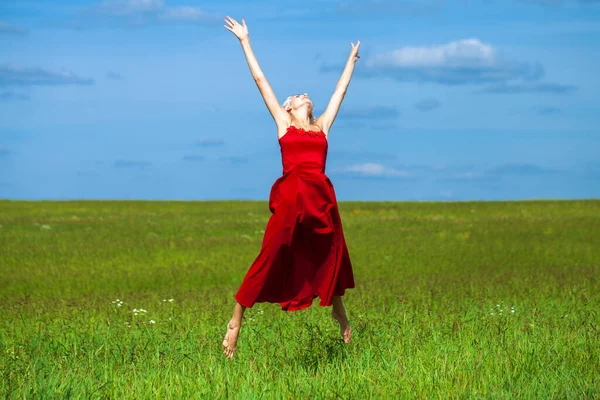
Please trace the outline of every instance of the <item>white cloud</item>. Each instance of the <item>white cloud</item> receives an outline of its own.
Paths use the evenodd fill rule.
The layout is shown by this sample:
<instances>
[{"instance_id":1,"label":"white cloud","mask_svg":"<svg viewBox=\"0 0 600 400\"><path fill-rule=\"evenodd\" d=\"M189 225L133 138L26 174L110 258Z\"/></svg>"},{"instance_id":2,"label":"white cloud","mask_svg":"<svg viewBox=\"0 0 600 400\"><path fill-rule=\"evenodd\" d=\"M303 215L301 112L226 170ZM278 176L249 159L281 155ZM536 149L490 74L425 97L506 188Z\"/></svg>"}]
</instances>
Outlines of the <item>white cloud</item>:
<instances>
[{"instance_id":1,"label":"white cloud","mask_svg":"<svg viewBox=\"0 0 600 400\"><path fill-rule=\"evenodd\" d=\"M160 18L167 21L196 22L200 22L205 21L211 19L209 15L203 11L197 8L188 6L179 6L181 7L176 7L165 10L159 17Z\"/></svg>"},{"instance_id":2,"label":"white cloud","mask_svg":"<svg viewBox=\"0 0 600 400\"><path fill-rule=\"evenodd\" d=\"M507 58L499 49L476 38L468 38L443 44L424 46L405 46L397 49L364 55L365 60L356 66L355 74L360 77L372 78L381 77L388 77L398 81L417 82L431 82L448 85L457 85L474 84L483 85L494 84L503 88L507 86L510 81L519 80L526 82L538 82L545 74L544 67L538 62L529 63ZM340 65L322 65L320 69L323 72L339 71Z\"/></svg>"},{"instance_id":3,"label":"white cloud","mask_svg":"<svg viewBox=\"0 0 600 400\"><path fill-rule=\"evenodd\" d=\"M356 164L348 167L340 168L336 171L355 174L360 176L379 177L411 177L414 175L408 171L398 170L393 168L387 167L381 164L377 163L363 163L359 164Z\"/></svg>"},{"instance_id":4,"label":"white cloud","mask_svg":"<svg viewBox=\"0 0 600 400\"><path fill-rule=\"evenodd\" d=\"M450 42L444 45L428 46L417 47L408 46L392 51L376 54L369 58L364 64L368 67L470 67L493 66L499 64L499 53L493 47L474 38Z\"/></svg>"}]
</instances>

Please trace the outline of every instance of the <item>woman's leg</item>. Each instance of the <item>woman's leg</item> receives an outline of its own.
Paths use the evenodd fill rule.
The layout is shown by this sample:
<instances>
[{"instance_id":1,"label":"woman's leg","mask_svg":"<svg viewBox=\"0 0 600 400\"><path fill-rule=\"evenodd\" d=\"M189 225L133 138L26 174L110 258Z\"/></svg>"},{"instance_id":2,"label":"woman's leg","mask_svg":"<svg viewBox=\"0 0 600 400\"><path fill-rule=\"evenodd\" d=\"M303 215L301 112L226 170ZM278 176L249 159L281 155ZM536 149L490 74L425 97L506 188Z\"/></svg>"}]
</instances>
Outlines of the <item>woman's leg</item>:
<instances>
[{"instance_id":1,"label":"woman's leg","mask_svg":"<svg viewBox=\"0 0 600 400\"><path fill-rule=\"evenodd\" d=\"M227 325L227 332L223 341L223 352L228 358L232 359L234 355L236 349L236 345L239 333L242 323L242 318L246 307L241 305L240 303L236 302L232 318Z\"/></svg>"},{"instance_id":2,"label":"woman's leg","mask_svg":"<svg viewBox=\"0 0 600 400\"><path fill-rule=\"evenodd\" d=\"M347 317L345 308L342 300L342 296L333 296L332 301L333 305L332 310L332 317L338 321L340 325L340 332L343 338L345 343L350 343L351 333L351 328Z\"/></svg>"}]
</instances>

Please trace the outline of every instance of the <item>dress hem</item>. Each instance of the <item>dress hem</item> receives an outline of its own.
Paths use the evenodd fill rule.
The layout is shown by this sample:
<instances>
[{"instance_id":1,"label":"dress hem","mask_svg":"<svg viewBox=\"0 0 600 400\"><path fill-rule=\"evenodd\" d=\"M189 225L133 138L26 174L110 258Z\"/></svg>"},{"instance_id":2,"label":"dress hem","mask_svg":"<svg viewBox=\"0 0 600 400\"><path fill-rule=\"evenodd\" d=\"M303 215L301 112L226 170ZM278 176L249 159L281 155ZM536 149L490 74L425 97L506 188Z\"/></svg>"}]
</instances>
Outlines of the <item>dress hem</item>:
<instances>
[{"instance_id":1,"label":"dress hem","mask_svg":"<svg viewBox=\"0 0 600 400\"><path fill-rule=\"evenodd\" d=\"M314 302L315 298L319 297L320 301L319 300L318 306L323 307L328 307L333 305L332 301L329 302L329 304L324 304L324 302L319 295L315 294L312 299L310 303L303 304L302 306L291 308L283 308L280 310L288 312L302 310L312 306ZM266 300L256 301L250 305L244 301L240 302L236 294L234 298L239 304L247 308L251 308L257 303L261 303L280 304L283 302L292 301L290 300L279 301L271 300ZM332 296L344 296L346 290L354 288L354 287L349 287L342 290L340 294L335 294ZM297 299L291 299L294 300L299 300Z\"/></svg>"}]
</instances>

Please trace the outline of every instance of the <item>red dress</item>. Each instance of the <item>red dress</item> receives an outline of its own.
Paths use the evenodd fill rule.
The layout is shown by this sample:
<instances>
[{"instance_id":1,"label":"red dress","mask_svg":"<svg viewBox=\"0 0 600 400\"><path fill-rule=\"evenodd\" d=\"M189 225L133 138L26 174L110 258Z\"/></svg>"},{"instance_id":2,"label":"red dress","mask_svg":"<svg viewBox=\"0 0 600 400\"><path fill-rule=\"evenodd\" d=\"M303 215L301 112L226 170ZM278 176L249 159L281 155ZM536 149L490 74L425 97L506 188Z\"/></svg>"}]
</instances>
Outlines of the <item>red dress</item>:
<instances>
[{"instance_id":1,"label":"red dress","mask_svg":"<svg viewBox=\"0 0 600 400\"><path fill-rule=\"evenodd\" d=\"M234 299L242 305L250 308L257 302L280 303L284 311L299 310L311 306L315 297L320 297L320 306L330 306L334 295L343 295L346 289L355 287L351 262L345 240L333 185L325 173L328 142L323 131L308 131L291 125L279 140L282 157L283 175L275 181L270 191L269 208L272 214L267 224L260 252L249 269Z\"/></svg>"}]
</instances>

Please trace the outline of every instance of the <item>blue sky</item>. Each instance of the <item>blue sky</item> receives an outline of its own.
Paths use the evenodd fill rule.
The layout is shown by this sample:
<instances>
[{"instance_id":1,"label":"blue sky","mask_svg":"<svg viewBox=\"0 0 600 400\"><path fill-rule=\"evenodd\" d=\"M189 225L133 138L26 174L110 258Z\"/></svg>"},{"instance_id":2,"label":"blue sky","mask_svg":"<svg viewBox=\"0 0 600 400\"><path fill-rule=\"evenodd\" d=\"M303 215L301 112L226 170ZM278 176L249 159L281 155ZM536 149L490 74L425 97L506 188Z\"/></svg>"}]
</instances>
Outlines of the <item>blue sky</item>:
<instances>
[{"instance_id":1,"label":"blue sky","mask_svg":"<svg viewBox=\"0 0 600 400\"><path fill-rule=\"evenodd\" d=\"M280 103L291 93L309 92L318 115L326 107L354 41L361 39L360 56L348 92L331 131L326 173L333 183L339 200L488 200L600 198L600 50L600 0L374 1L182 1L178 0L42 1L19 0L0 4L0 199L268 199L270 186L283 173L275 125L250 74L239 41L223 27L224 15L246 20L255 54Z\"/></svg>"}]
</instances>

